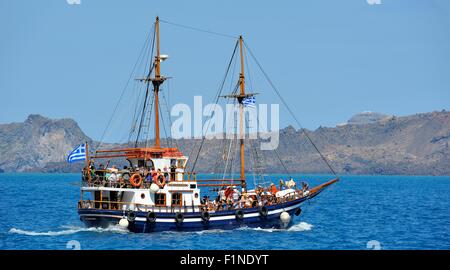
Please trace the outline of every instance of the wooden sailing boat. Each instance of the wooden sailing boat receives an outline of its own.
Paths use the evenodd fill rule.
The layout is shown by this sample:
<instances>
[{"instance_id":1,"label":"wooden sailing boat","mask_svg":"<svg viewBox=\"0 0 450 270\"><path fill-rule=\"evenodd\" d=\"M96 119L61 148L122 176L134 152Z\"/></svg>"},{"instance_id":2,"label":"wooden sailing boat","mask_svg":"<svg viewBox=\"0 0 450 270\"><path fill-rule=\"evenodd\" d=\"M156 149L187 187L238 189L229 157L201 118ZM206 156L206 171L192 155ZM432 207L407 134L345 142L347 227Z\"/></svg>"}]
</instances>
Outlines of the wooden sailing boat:
<instances>
[{"instance_id":1,"label":"wooden sailing boat","mask_svg":"<svg viewBox=\"0 0 450 270\"><path fill-rule=\"evenodd\" d=\"M150 147L131 147L96 151L92 157L87 156L83 177L80 200L78 204L78 212L81 220L88 226L102 226L119 225L133 232L147 232L171 230L231 229L243 226L269 228L286 228L293 224L293 216L301 213L301 204L317 195L327 187L338 181L337 178L310 189L286 189L280 194L271 194L265 189L247 190L245 170L245 133L243 117L244 109L243 100L255 94L246 92L243 48L245 44L241 35L238 40L240 58L239 93L227 95L224 97L236 99L239 105L239 119L240 131L239 138L240 170L238 182L233 179L197 179L195 172L185 170L188 159L177 147L161 147L159 118L160 106L159 98L160 86L167 80L161 73L160 35L159 28L160 21L157 16L155 26L156 52L152 67L147 77L140 80L147 84L147 94L151 83L153 90L155 123L154 145ZM227 192L226 198L235 203L224 207L201 199L202 187L221 187L222 195ZM96 168L93 161L125 158L129 165L120 170L116 168ZM233 186L241 185L240 191Z\"/></svg>"}]
</instances>

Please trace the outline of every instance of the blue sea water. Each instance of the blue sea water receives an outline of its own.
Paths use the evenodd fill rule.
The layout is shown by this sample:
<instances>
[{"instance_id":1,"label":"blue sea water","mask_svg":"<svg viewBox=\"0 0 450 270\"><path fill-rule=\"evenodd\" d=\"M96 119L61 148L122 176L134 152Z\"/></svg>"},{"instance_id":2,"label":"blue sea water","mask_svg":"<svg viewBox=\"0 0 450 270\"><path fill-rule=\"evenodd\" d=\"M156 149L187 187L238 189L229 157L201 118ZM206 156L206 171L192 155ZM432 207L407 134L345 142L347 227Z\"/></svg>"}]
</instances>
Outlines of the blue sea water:
<instances>
[{"instance_id":1,"label":"blue sea water","mask_svg":"<svg viewBox=\"0 0 450 270\"><path fill-rule=\"evenodd\" d=\"M0 249L68 249L79 243L81 249L366 249L370 248L393 249L450 249L450 177L414 176L342 176L341 181L302 206L303 212L299 217L295 217L295 225L287 230L254 229L244 228L228 231L219 230L195 232L168 232L145 234L133 234L116 227L104 229L98 228L86 228L79 220L76 209L79 198L79 174L0 174ZM307 180L311 186L331 177L316 175L293 175L297 179ZM274 182L281 175L273 175Z\"/></svg>"}]
</instances>

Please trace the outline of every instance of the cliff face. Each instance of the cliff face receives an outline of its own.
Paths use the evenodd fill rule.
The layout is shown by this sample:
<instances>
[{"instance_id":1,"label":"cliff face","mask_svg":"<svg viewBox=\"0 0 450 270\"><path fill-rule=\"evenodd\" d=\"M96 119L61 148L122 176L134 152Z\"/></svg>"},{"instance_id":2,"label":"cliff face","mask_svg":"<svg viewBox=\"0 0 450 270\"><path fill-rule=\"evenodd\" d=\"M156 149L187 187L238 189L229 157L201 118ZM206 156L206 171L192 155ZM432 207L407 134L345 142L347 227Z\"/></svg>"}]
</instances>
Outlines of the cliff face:
<instances>
[{"instance_id":1,"label":"cliff face","mask_svg":"<svg viewBox=\"0 0 450 270\"><path fill-rule=\"evenodd\" d=\"M437 112L420 114L404 117L393 117L381 118L377 121L366 124L348 124L333 128L320 128L310 133L313 140L336 169L342 173L369 174L429 174L446 175L450 174L450 112ZM287 135L281 140L284 144L288 141L290 145L302 145L305 140L297 130L294 135ZM296 159L307 161L312 159L313 152L306 150L308 159L301 158L299 152L293 151L288 147L284 146L283 150L288 152L288 156L294 163ZM317 170L312 166L304 163L307 169Z\"/></svg>"},{"instance_id":2,"label":"cliff face","mask_svg":"<svg viewBox=\"0 0 450 270\"><path fill-rule=\"evenodd\" d=\"M314 142L338 173L363 174L413 174L450 175L450 113L443 111L400 117L383 116L374 118L371 114L369 121L361 121L361 117L354 118L346 124L331 128L321 127L314 131L306 131ZM52 120L36 115L30 115L25 122L0 125L0 170L9 171L34 171L57 172L78 171L83 164L68 165L65 161L66 155L78 144L84 141L95 143L87 137L72 119ZM254 143L257 152L247 151L246 158L247 169L258 167L266 172L285 172L283 165L291 172L328 172L327 168L302 131L289 126L280 131L280 143L277 151L284 164L278 161L277 153L273 151L260 151L258 142ZM225 163L223 158L226 154L229 146L226 142L217 140L206 140L196 166L197 172L221 172ZM189 140L183 139L176 142L185 155L190 155L192 165L200 143L199 140ZM246 144L247 150L251 150L250 144ZM260 162L255 163L256 154ZM237 167L233 171L239 172ZM233 166L237 166L236 160Z\"/></svg>"},{"instance_id":3,"label":"cliff face","mask_svg":"<svg viewBox=\"0 0 450 270\"><path fill-rule=\"evenodd\" d=\"M20 172L27 171L38 171L49 163L54 162L64 162L68 153L78 144L84 141L91 141L91 139L85 135L74 120L70 119L52 120L39 115L31 115L22 123L13 123L0 125L0 168L5 171L16 171Z\"/></svg>"}]
</instances>

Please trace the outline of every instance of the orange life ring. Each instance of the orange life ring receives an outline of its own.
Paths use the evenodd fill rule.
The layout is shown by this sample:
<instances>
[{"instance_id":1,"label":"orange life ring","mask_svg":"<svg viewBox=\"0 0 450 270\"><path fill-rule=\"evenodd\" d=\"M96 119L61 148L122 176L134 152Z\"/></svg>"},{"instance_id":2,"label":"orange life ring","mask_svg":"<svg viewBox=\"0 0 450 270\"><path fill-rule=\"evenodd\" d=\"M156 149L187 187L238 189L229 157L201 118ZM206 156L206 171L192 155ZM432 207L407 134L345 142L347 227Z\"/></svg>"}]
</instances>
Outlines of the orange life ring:
<instances>
[{"instance_id":1,"label":"orange life ring","mask_svg":"<svg viewBox=\"0 0 450 270\"><path fill-rule=\"evenodd\" d=\"M163 188L165 186L166 182L166 178L161 174L162 175L157 175L153 178L153 182L161 188ZM159 180L160 179L162 180Z\"/></svg>"},{"instance_id":2,"label":"orange life ring","mask_svg":"<svg viewBox=\"0 0 450 270\"><path fill-rule=\"evenodd\" d=\"M140 184L141 186L143 180L140 174L136 173L132 175L129 181L130 181L130 184L135 187L140 187Z\"/></svg>"}]
</instances>

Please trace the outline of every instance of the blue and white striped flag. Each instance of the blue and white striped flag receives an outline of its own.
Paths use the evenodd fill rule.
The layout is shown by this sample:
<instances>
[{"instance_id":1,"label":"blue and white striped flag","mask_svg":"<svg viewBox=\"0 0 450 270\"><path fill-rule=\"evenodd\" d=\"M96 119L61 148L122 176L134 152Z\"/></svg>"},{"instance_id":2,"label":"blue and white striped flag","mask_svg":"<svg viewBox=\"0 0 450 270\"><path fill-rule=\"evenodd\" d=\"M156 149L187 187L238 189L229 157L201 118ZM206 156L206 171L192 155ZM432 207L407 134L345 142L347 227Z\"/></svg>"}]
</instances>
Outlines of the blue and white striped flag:
<instances>
[{"instance_id":1,"label":"blue and white striped flag","mask_svg":"<svg viewBox=\"0 0 450 270\"><path fill-rule=\"evenodd\" d=\"M249 96L251 97L247 97L243 99L242 103L243 103L245 107L255 107L255 105L256 101L254 96Z\"/></svg>"},{"instance_id":2,"label":"blue and white striped flag","mask_svg":"<svg viewBox=\"0 0 450 270\"><path fill-rule=\"evenodd\" d=\"M68 163L72 163L78 161L86 160L86 144L81 144L76 148L68 155L67 160Z\"/></svg>"}]
</instances>

